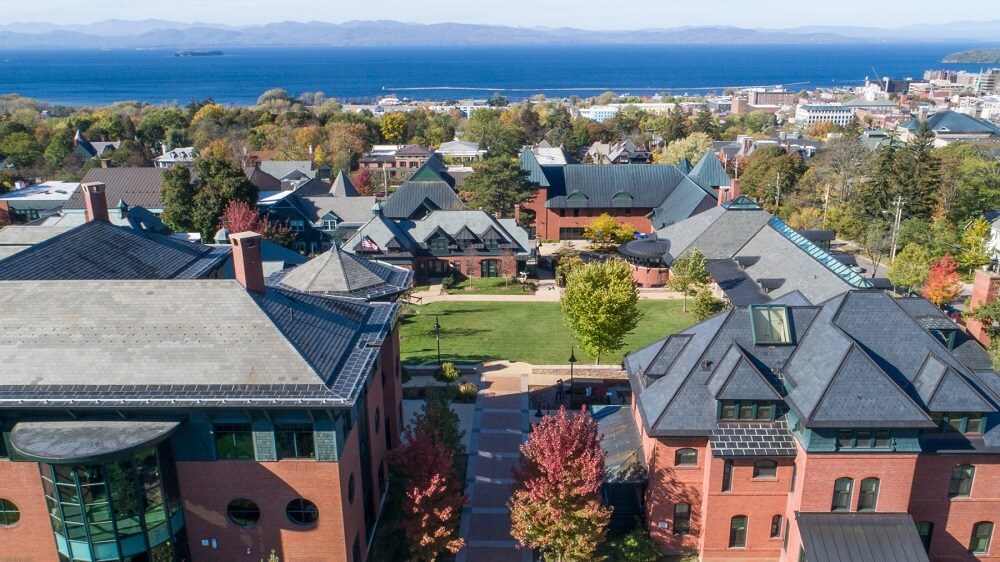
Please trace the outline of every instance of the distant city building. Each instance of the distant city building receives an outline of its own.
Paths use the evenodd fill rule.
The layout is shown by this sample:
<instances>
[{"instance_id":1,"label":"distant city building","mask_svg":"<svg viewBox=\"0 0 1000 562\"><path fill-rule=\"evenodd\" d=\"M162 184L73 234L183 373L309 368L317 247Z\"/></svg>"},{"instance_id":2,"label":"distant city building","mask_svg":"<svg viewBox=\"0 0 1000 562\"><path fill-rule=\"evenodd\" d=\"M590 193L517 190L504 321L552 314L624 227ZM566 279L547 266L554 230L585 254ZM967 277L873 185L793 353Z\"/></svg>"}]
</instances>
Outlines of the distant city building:
<instances>
[{"instance_id":1,"label":"distant city building","mask_svg":"<svg viewBox=\"0 0 1000 562\"><path fill-rule=\"evenodd\" d=\"M795 113L795 122L798 127L807 127L819 123L827 122L843 126L847 125L853 117L853 108L842 104L803 104L797 106Z\"/></svg>"},{"instance_id":2,"label":"distant city building","mask_svg":"<svg viewBox=\"0 0 1000 562\"><path fill-rule=\"evenodd\" d=\"M175 166L189 166L193 164L196 154L194 147L184 147L167 150L164 144L162 154L154 159L154 166L161 168L171 168Z\"/></svg>"},{"instance_id":3,"label":"distant city building","mask_svg":"<svg viewBox=\"0 0 1000 562\"><path fill-rule=\"evenodd\" d=\"M12 191L0 194L0 211L7 211L10 222L17 224L33 221L46 216L57 210L68 201L78 188L80 184L76 182L49 181L24 187L23 182L19 182Z\"/></svg>"}]
</instances>

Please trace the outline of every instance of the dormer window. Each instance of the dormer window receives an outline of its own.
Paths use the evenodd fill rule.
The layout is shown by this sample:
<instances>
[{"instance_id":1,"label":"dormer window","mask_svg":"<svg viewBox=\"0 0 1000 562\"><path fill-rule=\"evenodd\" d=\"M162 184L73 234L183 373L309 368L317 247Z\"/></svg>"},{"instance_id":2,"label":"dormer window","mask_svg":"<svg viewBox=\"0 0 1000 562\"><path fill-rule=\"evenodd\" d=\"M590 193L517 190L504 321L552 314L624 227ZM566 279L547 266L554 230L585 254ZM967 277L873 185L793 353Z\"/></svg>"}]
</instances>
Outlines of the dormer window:
<instances>
[{"instance_id":1,"label":"dormer window","mask_svg":"<svg viewBox=\"0 0 1000 562\"><path fill-rule=\"evenodd\" d=\"M719 419L727 421L773 421L775 410L775 405L772 401L760 400L721 400L719 410Z\"/></svg>"},{"instance_id":2,"label":"dormer window","mask_svg":"<svg viewBox=\"0 0 1000 562\"><path fill-rule=\"evenodd\" d=\"M750 305L749 309L753 341L755 345L786 345L792 343L792 334L787 307L779 305L768 305L758 306Z\"/></svg>"},{"instance_id":3,"label":"dormer window","mask_svg":"<svg viewBox=\"0 0 1000 562\"><path fill-rule=\"evenodd\" d=\"M968 435L978 435L984 432L986 419L985 414L978 412L948 412L946 413L936 412L931 414L932 419L938 427L936 430L930 430L930 432L956 432Z\"/></svg>"},{"instance_id":4,"label":"dormer window","mask_svg":"<svg viewBox=\"0 0 1000 562\"><path fill-rule=\"evenodd\" d=\"M447 251L448 247L448 240L442 236L437 236L429 241L428 246L429 250L433 252L440 252Z\"/></svg>"}]
</instances>

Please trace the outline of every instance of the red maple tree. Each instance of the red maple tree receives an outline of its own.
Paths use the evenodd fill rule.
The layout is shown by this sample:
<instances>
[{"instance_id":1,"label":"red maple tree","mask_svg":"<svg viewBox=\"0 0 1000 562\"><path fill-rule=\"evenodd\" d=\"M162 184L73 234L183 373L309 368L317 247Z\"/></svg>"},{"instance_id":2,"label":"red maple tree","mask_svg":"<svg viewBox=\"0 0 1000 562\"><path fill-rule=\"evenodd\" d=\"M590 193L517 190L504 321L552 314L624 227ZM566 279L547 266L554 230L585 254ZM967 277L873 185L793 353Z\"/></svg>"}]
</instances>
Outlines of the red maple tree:
<instances>
[{"instance_id":1,"label":"red maple tree","mask_svg":"<svg viewBox=\"0 0 1000 562\"><path fill-rule=\"evenodd\" d=\"M947 252L943 257L934 262L931 266L921 293L926 298L939 307L954 301L959 295L961 291L961 278L957 272L958 264Z\"/></svg>"},{"instance_id":2,"label":"red maple tree","mask_svg":"<svg viewBox=\"0 0 1000 562\"><path fill-rule=\"evenodd\" d=\"M371 171L367 168L359 168L355 173L352 179L352 183L360 195L367 196L373 195L375 191L373 184L373 179Z\"/></svg>"},{"instance_id":3,"label":"red maple tree","mask_svg":"<svg viewBox=\"0 0 1000 562\"><path fill-rule=\"evenodd\" d=\"M602 505L601 492L605 469L605 455L600 446L596 422L584 408L572 415L562 406L557 414L545 417L535 426L527 442L521 446L521 467L513 470L514 480L512 498L508 503L512 524L511 534L522 545L555 555L560 559L583 560L589 558L603 540L611 511Z\"/></svg>"},{"instance_id":4,"label":"red maple tree","mask_svg":"<svg viewBox=\"0 0 1000 562\"><path fill-rule=\"evenodd\" d=\"M446 445L434 439L432 428L418 420L417 425L406 428L404 446L389 453L390 462L399 468L408 477L403 504L404 516L400 524L408 540L412 560L433 562L446 552L455 555L464 545L464 540L457 536L461 515L461 510L467 499L463 492L463 483L453 474L454 455Z\"/></svg>"},{"instance_id":5,"label":"red maple tree","mask_svg":"<svg viewBox=\"0 0 1000 562\"><path fill-rule=\"evenodd\" d=\"M243 232L254 232L261 234L263 238L287 247L292 247L297 237L287 224L281 224L271 221L268 214L260 214L255 207L243 201L233 200L226 205L219 226L226 229L232 234Z\"/></svg>"}]
</instances>

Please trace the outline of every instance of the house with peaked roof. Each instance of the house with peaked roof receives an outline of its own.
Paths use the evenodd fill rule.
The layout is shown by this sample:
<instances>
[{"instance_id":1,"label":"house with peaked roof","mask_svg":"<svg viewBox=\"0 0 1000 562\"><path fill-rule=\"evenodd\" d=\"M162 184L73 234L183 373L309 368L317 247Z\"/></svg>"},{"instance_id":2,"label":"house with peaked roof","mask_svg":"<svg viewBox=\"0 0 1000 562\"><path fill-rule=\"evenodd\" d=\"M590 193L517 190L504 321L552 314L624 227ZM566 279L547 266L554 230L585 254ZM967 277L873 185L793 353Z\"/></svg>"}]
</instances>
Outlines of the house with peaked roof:
<instances>
[{"instance_id":1,"label":"house with peaked roof","mask_svg":"<svg viewBox=\"0 0 1000 562\"><path fill-rule=\"evenodd\" d=\"M847 290L873 287L870 282L841 260L763 209L747 197L739 195L739 183L733 180L736 198L722 203L714 208L656 231L655 235L629 242L621 247L620 251L630 263L638 284L647 285L665 282L670 264L687 250L697 248L706 258L706 264L715 284L728 301L736 305L761 304L790 293L800 294L809 302L821 302Z\"/></svg>"},{"instance_id":2,"label":"house with peaked roof","mask_svg":"<svg viewBox=\"0 0 1000 562\"><path fill-rule=\"evenodd\" d=\"M535 248L527 232L512 219L498 219L480 210L453 211L435 210L417 219L393 219L383 214L377 214L344 243L343 250L370 259L378 260L412 270L417 280L436 279L457 274L473 277L513 276L535 257Z\"/></svg>"},{"instance_id":3,"label":"house with peaked roof","mask_svg":"<svg viewBox=\"0 0 1000 562\"><path fill-rule=\"evenodd\" d=\"M388 478L386 451L399 445L402 418L397 304L364 301L357 289L376 289L364 264L340 268L339 283L348 283L350 299L325 291L329 263L306 286L314 292L265 282L259 234L235 233L225 251L108 225L101 203L90 201L91 222L25 250L36 255L1 268L0 291L0 359L5 365L0 387L0 523L5 560L155 559L173 562L231 560L277 552L281 558L352 562L365 559L385 500ZM195 245L208 256L233 256L236 280L204 278L213 258L196 255Z\"/></svg>"},{"instance_id":4,"label":"house with peaked roof","mask_svg":"<svg viewBox=\"0 0 1000 562\"><path fill-rule=\"evenodd\" d=\"M382 206L382 213L387 217L397 219L417 219L435 210L457 210L464 209L464 204L459 198L455 190L455 179L449 174L440 159L434 156L412 174L388 199Z\"/></svg>"},{"instance_id":5,"label":"house with peaked roof","mask_svg":"<svg viewBox=\"0 0 1000 562\"><path fill-rule=\"evenodd\" d=\"M612 143L596 142L589 147L584 158L587 163L596 164L617 164L648 163L652 162L652 152L647 148L637 146L628 139Z\"/></svg>"},{"instance_id":6,"label":"house with peaked roof","mask_svg":"<svg viewBox=\"0 0 1000 562\"><path fill-rule=\"evenodd\" d=\"M164 169L151 167L124 167L122 168L94 168L85 173L82 183L100 183L105 185L105 196L109 218L115 224L124 225L128 224L128 210L132 207L141 207L158 216L164 210L161 197ZM50 226L76 226L86 222L86 208L83 190L78 188L64 204L60 213L45 220L44 224Z\"/></svg>"},{"instance_id":7,"label":"house with peaked roof","mask_svg":"<svg viewBox=\"0 0 1000 562\"><path fill-rule=\"evenodd\" d=\"M479 148L477 143L466 141L456 139L443 143L433 152L443 159L447 158L455 162L469 163L480 160L486 156L487 151Z\"/></svg>"},{"instance_id":8,"label":"house with peaked roof","mask_svg":"<svg viewBox=\"0 0 1000 562\"><path fill-rule=\"evenodd\" d=\"M679 221L713 207L717 201L719 186L729 186L728 178L722 180L713 166L704 160L715 160L714 155L708 155L699 162L698 176L693 169L688 175L675 166L654 164L639 166L604 166L581 164L549 165L540 163L532 150L523 150L520 157L521 168L529 172L529 179L540 186L533 200L521 206L521 213L527 215L526 222L538 238L563 240L582 239L586 228L594 218L606 213L614 217L617 221L629 224L641 233Z\"/></svg>"},{"instance_id":9,"label":"house with peaked roof","mask_svg":"<svg viewBox=\"0 0 1000 562\"><path fill-rule=\"evenodd\" d=\"M81 131L77 130L73 140L73 153L83 161L109 158L114 151L118 149L121 143L118 141L111 142L105 141L91 141L84 137Z\"/></svg>"},{"instance_id":10,"label":"house with peaked roof","mask_svg":"<svg viewBox=\"0 0 1000 562\"><path fill-rule=\"evenodd\" d=\"M988 354L935 306L922 297L895 298L879 290L850 290L820 304L808 304L790 294L761 305L738 306L626 356L624 363L635 398L631 409L642 440L641 455L647 468L646 519L650 533L666 554L696 553L700 560L854 561L863 559L894 561L993 559L994 526L1000 523L995 506L1000 494L994 483L1000 476L1000 376L993 370Z\"/></svg>"}]
</instances>

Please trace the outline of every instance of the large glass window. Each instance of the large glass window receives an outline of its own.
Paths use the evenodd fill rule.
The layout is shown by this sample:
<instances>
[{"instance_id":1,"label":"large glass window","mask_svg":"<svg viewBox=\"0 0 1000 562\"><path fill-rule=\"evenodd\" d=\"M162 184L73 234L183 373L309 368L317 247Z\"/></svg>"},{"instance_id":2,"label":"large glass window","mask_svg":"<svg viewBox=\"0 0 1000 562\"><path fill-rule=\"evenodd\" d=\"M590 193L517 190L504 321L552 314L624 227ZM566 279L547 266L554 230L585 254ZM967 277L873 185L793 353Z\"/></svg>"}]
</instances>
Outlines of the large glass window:
<instances>
[{"instance_id":1,"label":"large glass window","mask_svg":"<svg viewBox=\"0 0 1000 562\"><path fill-rule=\"evenodd\" d=\"M254 459L253 436L250 424L216 424L214 428L217 458L222 460L229 459Z\"/></svg>"},{"instance_id":2,"label":"large glass window","mask_svg":"<svg viewBox=\"0 0 1000 562\"><path fill-rule=\"evenodd\" d=\"M290 521L298 525L306 526L315 523L318 519L318 508L314 503L308 500L299 498L291 501L286 507L286 515Z\"/></svg>"},{"instance_id":3,"label":"large glass window","mask_svg":"<svg viewBox=\"0 0 1000 562\"><path fill-rule=\"evenodd\" d=\"M948 496L951 497L968 497L971 493L972 486L975 472L975 467L970 465L958 465L953 468L950 482Z\"/></svg>"},{"instance_id":4,"label":"large glass window","mask_svg":"<svg viewBox=\"0 0 1000 562\"><path fill-rule=\"evenodd\" d=\"M238 498L231 501L227 507L227 513L230 519L236 524L242 527L251 527L259 521L261 514L260 510L257 504L251 500L244 498Z\"/></svg>"},{"instance_id":5,"label":"large glass window","mask_svg":"<svg viewBox=\"0 0 1000 562\"><path fill-rule=\"evenodd\" d=\"M880 482L879 478L866 478L861 481L859 493L858 508L859 511L871 511L876 509L878 495Z\"/></svg>"},{"instance_id":6,"label":"large glass window","mask_svg":"<svg viewBox=\"0 0 1000 562\"><path fill-rule=\"evenodd\" d=\"M20 518L20 514L19 510L15 504L9 500L5 499L0 499L0 526L10 526L16 524Z\"/></svg>"},{"instance_id":7,"label":"large glass window","mask_svg":"<svg viewBox=\"0 0 1000 562\"><path fill-rule=\"evenodd\" d=\"M691 448L684 448L682 449L678 449L675 453L675 466L697 466L698 462L698 454L696 450Z\"/></svg>"},{"instance_id":8,"label":"large glass window","mask_svg":"<svg viewBox=\"0 0 1000 562\"><path fill-rule=\"evenodd\" d=\"M732 517L731 522L729 545L730 548L741 548L746 546L747 526L748 520L747 516L741 515Z\"/></svg>"},{"instance_id":9,"label":"large glass window","mask_svg":"<svg viewBox=\"0 0 1000 562\"><path fill-rule=\"evenodd\" d=\"M674 517L673 526L674 524L673 534L678 535L686 535L690 533L690 504L686 503L677 503L674 507Z\"/></svg>"},{"instance_id":10,"label":"large glass window","mask_svg":"<svg viewBox=\"0 0 1000 562\"><path fill-rule=\"evenodd\" d=\"M850 507L853 488L853 479L849 478L839 478L835 482L832 505L832 511L849 511Z\"/></svg>"},{"instance_id":11,"label":"large glass window","mask_svg":"<svg viewBox=\"0 0 1000 562\"><path fill-rule=\"evenodd\" d=\"M776 478L777 474L777 462L770 460L759 460L754 463L753 478Z\"/></svg>"},{"instance_id":12,"label":"large glass window","mask_svg":"<svg viewBox=\"0 0 1000 562\"><path fill-rule=\"evenodd\" d=\"M774 414L774 404L770 401L748 401L722 400L720 406L719 415L719 419L724 420L755 421L772 421Z\"/></svg>"},{"instance_id":13,"label":"large glass window","mask_svg":"<svg viewBox=\"0 0 1000 562\"><path fill-rule=\"evenodd\" d=\"M984 554L989 552L991 537L994 525L990 522L978 522L973 527L969 550L973 554Z\"/></svg>"},{"instance_id":14,"label":"large glass window","mask_svg":"<svg viewBox=\"0 0 1000 562\"><path fill-rule=\"evenodd\" d=\"M294 458L307 459L315 458L314 435L312 426L308 424L290 424L275 426L275 436L278 459Z\"/></svg>"}]
</instances>

